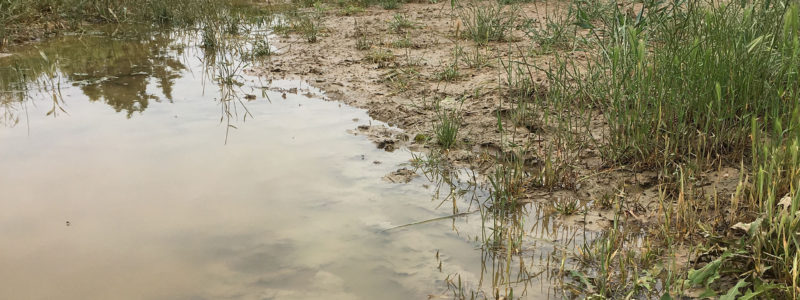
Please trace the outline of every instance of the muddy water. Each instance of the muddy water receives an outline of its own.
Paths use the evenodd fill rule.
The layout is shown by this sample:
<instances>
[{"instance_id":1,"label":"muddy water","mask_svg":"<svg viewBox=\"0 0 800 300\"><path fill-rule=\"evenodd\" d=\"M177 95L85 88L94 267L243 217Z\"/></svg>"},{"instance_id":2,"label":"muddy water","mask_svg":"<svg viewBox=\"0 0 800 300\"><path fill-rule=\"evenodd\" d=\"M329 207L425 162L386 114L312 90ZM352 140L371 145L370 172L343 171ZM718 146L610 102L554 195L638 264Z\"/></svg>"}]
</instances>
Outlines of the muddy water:
<instances>
[{"instance_id":1,"label":"muddy water","mask_svg":"<svg viewBox=\"0 0 800 300\"><path fill-rule=\"evenodd\" d=\"M0 279L0 299L427 299L429 295L449 297L482 289L487 295L494 293L492 281L502 272L530 299L547 298L553 293L542 271L547 264L548 244L530 253L510 271L500 271L506 263L481 250L483 228L480 213L386 231L395 226L473 210L472 200L486 193L468 191L452 203L442 205L436 182L420 177L407 184L392 184L380 178L407 164L412 154L404 149L386 153L364 137L347 133L360 125L381 125L359 110L325 100L325 94L304 82L250 77L241 73L248 65L239 60L227 65L236 67L235 84L219 86L220 58L197 47L198 40L185 34L159 33L140 37L110 37L106 34L70 37L17 49L12 57L0 58L0 78L4 90L0 100ZM562 229L536 224L527 228L540 240L570 239Z\"/></svg>"}]
</instances>

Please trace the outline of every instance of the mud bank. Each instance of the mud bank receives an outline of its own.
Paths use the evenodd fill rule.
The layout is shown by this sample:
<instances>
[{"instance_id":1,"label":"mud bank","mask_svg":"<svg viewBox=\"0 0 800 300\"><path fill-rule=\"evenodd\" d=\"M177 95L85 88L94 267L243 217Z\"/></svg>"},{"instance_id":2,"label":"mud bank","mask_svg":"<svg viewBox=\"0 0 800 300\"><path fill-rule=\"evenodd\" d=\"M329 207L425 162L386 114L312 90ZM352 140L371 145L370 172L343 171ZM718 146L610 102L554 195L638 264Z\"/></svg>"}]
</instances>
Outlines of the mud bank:
<instances>
[{"instance_id":1,"label":"mud bank","mask_svg":"<svg viewBox=\"0 0 800 300\"><path fill-rule=\"evenodd\" d=\"M279 34L270 42L279 50L261 66L248 71L263 78L303 79L325 91L329 99L366 109L371 117L402 129L407 133L399 137L394 133L380 134L381 129L353 128L353 134L366 133L381 147L395 148L404 145L415 151L425 151L439 147L432 138L439 119L438 109L457 111L462 119L456 147L443 152L446 159L455 166L471 168L487 175L502 158L523 156L527 168L535 169L542 164L555 129L547 124L514 124L510 115L515 105L508 95L507 61L523 59L536 68L528 68L536 86L546 90L548 84L545 70L558 58L585 61L588 54L584 50L570 49L556 53L548 51L537 52L538 45L518 29L513 29L508 40L479 45L464 36L464 28L457 10L453 10L448 2L435 4L406 3L395 11L372 7L350 15L342 15L339 9L332 8L318 14L321 23L320 36L316 42L309 42L300 34ZM623 194L636 203L631 205L628 214L634 220L646 225L656 218L658 192L656 188L658 177L654 172L640 173L617 167L610 167L602 160L598 147L588 146L578 153L561 185L547 188L528 186L524 201L549 203L578 202L583 207L592 207L603 198ZM518 20L538 21L564 13L570 4L530 4L515 6ZM585 225L598 230L608 225L614 215L609 209L599 209L587 216ZM735 187L738 171L726 169L715 183L727 190ZM601 140L606 124L599 111L590 120L594 138ZM537 145L522 152L512 150L513 146L525 143ZM450 78L443 78L443 72L454 65L458 74ZM503 133L498 128L498 117L503 121ZM411 25L398 26L399 20Z\"/></svg>"}]
</instances>

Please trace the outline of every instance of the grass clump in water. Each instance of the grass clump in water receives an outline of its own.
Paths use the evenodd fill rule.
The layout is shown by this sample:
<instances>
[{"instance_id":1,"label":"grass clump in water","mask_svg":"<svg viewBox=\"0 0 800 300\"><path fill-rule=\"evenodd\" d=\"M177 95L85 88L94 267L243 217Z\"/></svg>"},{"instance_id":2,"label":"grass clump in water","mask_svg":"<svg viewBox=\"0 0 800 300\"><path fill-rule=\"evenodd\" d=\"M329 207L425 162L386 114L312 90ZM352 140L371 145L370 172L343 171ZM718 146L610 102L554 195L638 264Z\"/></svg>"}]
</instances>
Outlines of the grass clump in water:
<instances>
[{"instance_id":1,"label":"grass clump in water","mask_svg":"<svg viewBox=\"0 0 800 300\"><path fill-rule=\"evenodd\" d=\"M272 49L270 44L268 38L264 38L263 40L259 40L254 43L253 48L253 53L252 53L254 57L262 57L271 56L272 54Z\"/></svg>"},{"instance_id":2,"label":"grass clump in water","mask_svg":"<svg viewBox=\"0 0 800 300\"><path fill-rule=\"evenodd\" d=\"M219 38L216 30L214 26L207 25L203 27L201 38L202 43L201 47L209 51L217 49L219 42Z\"/></svg>"}]
</instances>

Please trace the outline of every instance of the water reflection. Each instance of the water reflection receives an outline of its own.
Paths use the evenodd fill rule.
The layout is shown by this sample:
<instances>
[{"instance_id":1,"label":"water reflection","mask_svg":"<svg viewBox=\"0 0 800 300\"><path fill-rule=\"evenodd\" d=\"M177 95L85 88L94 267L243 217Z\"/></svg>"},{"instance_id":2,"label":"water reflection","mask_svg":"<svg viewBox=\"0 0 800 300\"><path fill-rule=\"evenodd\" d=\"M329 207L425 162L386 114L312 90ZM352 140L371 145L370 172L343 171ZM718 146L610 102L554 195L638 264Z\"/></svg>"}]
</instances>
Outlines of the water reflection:
<instances>
[{"instance_id":1,"label":"water reflection","mask_svg":"<svg viewBox=\"0 0 800 300\"><path fill-rule=\"evenodd\" d=\"M125 34L118 34L115 28L107 27L91 34L64 36L43 43L9 49L14 55L0 59L0 106L2 118L2 126L17 126L25 115L20 113L25 110L26 102L32 102L36 105L52 101L45 114L53 117L69 113L61 91L66 86L75 86L92 102L102 102L129 118L146 110L154 103L173 103L176 80L191 76L201 89L219 101L222 110L220 120L228 129L235 128L236 119L245 120L250 116L241 97L253 97L252 86L245 86L244 81L254 79L245 77L242 73L245 68L250 66L249 52L252 47L250 40L260 41L267 34L260 24L239 25L237 32L230 34L238 37L217 36L218 43L213 49L203 48L200 34L196 31L154 31L147 29L126 28Z\"/></svg>"},{"instance_id":2,"label":"water reflection","mask_svg":"<svg viewBox=\"0 0 800 300\"><path fill-rule=\"evenodd\" d=\"M117 112L124 112L129 119L134 113L145 111L152 102L172 101L172 92L175 81L186 68L183 62L180 48L169 50L169 46L176 42L178 34L164 32L145 36L128 36L116 38L105 37L111 33L101 33L90 35L62 37L42 44L24 47L11 56L0 60L0 86L7 98L4 102L8 105L13 102L20 103L38 95L31 89L49 89L54 100L54 109L47 112L53 114L65 112L62 96L58 94L61 84L69 84L79 86L81 91L92 101L101 101L112 107ZM148 86L155 86L159 90L149 90ZM8 115L14 111L6 110Z\"/></svg>"}]
</instances>

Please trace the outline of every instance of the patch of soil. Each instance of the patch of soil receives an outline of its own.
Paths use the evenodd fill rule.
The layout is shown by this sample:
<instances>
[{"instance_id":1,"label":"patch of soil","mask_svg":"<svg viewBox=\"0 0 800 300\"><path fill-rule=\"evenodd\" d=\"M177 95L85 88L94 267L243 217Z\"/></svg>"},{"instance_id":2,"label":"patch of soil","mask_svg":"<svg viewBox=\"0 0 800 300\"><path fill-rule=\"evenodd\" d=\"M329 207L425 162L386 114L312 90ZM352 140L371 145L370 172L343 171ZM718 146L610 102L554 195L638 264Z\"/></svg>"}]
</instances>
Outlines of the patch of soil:
<instances>
[{"instance_id":1,"label":"patch of soil","mask_svg":"<svg viewBox=\"0 0 800 300\"><path fill-rule=\"evenodd\" d=\"M463 37L463 28L456 12L451 11L449 4L431 4L407 3L397 10L386 10L375 7L353 16L342 16L335 14L335 8L322 17L323 31L317 43L309 43L300 35L279 36L273 43L282 53L271 56L264 66L250 70L252 74L268 78L303 79L325 91L328 98L367 110L372 118L403 129L412 136L420 134L431 138L434 126L438 119L435 106L459 111L462 117L459 145L463 148L485 144L502 144L497 127L497 110L501 108L510 109L511 105L506 103L504 69L499 59L518 55L529 48L531 41L515 30L513 42L498 42L479 47L472 41ZM479 68L467 66L463 61L458 63L459 76L454 81L439 81L437 75L456 60L453 52L457 47L468 53L480 52L488 64ZM396 33L390 25L395 15L404 15L415 27ZM522 140L534 136L528 128L521 126L512 130L515 140ZM373 62L368 57L377 50L391 53L390 62ZM536 5L523 5L519 12L528 18L538 16ZM360 36L372 43L370 49L358 50L356 44ZM407 48L395 48L393 42L406 38L412 45ZM552 60L552 56L533 57L545 67ZM542 83L546 75L539 72L535 79Z\"/></svg>"},{"instance_id":2,"label":"patch of soil","mask_svg":"<svg viewBox=\"0 0 800 300\"><path fill-rule=\"evenodd\" d=\"M417 148L421 145L414 143L413 146L409 142L409 136L401 130L383 125L359 125L356 129L348 130L348 132L354 135L361 135L365 136L376 144L377 148L382 149L386 151L391 152L402 147L406 147L412 149Z\"/></svg>"},{"instance_id":3,"label":"patch of soil","mask_svg":"<svg viewBox=\"0 0 800 300\"><path fill-rule=\"evenodd\" d=\"M414 179L414 178L420 176L414 171L406 168L402 168L397 170L390 173L383 177L384 180L393 183L407 183Z\"/></svg>"}]
</instances>

